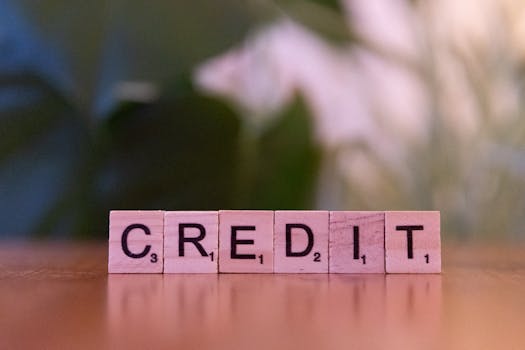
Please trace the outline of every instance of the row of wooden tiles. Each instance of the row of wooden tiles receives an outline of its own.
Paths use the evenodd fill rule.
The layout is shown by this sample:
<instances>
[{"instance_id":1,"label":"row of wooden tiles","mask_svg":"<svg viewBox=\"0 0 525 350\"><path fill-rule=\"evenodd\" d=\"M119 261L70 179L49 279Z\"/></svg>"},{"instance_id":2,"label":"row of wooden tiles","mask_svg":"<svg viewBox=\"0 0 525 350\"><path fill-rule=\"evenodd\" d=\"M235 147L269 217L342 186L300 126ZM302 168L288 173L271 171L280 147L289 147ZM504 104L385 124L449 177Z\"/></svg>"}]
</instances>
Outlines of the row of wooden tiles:
<instances>
[{"instance_id":1,"label":"row of wooden tiles","mask_svg":"<svg viewBox=\"0 0 525 350\"><path fill-rule=\"evenodd\" d=\"M439 211L392 211L378 212L356 211L282 211L250 210L190 211L119 211L110 212L108 273L320 273L441 273L440 215Z\"/></svg>"}]
</instances>

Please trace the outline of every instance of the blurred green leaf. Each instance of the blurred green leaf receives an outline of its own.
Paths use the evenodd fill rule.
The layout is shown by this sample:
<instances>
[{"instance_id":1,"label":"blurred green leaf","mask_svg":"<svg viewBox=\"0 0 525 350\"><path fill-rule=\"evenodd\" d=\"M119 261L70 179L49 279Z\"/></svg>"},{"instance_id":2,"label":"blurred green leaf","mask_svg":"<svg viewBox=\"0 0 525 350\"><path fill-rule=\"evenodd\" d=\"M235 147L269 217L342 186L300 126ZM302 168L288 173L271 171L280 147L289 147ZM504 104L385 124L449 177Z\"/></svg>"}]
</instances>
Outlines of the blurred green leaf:
<instances>
[{"instance_id":1,"label":"blurred green leaf","mask_svg":"<svg viewBox=\"0 0 525 350\"><path fill-rule=\"evenodd\" d=\"M121 81L145 81L161 84L165 83L168 77L178 76L192 70L196 64L242 40L248 31L270 17L257 0L240 1L236 0L224 0L219 2L204 0L187 2L160 0L153 3L146 1L81 1L45 0L36 2L29 0L20 0L17 4L36 27L40 35L65 56L63 68L70 73L74 82L73 93L76 104L83 113L104 116L113 108L111 96L115 83Z\"/></svg>"},{"instance_id":2,"label":"blurred green leaf","mask_svg":"<svg viewBox=\"0 0 525 350\"><path fill-rule=\"evenodd\" d=\"M75 232L84 232L91 225L96 225L99 229L95 231L104 234L108 211L113 208L130 209L134 208L175 210L180 209L218 209L232 206L236 168L236 152L238 143L239 121L237 116L227 105L216 99L200 95L192 91L187 91L184 95L166 96L157 103L147 106L140 106L114 114L107 124L107 156L101 163L91 187L100 191L91 197L89 203L97 203L96 212L89 213L76 229Z\"/></svg>"},{"instance_id":3,"label":"blurred green leaf","mask_svg":"<svg viewBox=\"0 0 525 350\"><path fill-rule=\"evenodd\" d=\"M89 137L85 121L75 115L71 108L59 94L39 79L29 74L19 74L1 82L27 99L25 104L2 109L0 113L0 184L0 211L2 215L3 231L0 236L7 234L19 236L25 236L34 231L40 221L45 219L49 208L54 207L57 200L66 194L74 179L73 175L78 164L77 156L86 145ZM55 226L55 233L64 232Z\"/></svg>"},{"instance_id":4,"label":"blurred green leaf","mask_svg":"<svg viewBox=\"0 0 525 350\"><path fill-rule=\"evenodd\" d=\"M0 87L5 86L12 92L25 99L22 105L3 108L0 107L0 163L8 157L22 149L28 147L54 127L53 125L67 117L68 106L59 94L37 77L31 74L21 74L6 76L0 78Z\"/></svg>"},{"instance_id":5,"label":"blurred green leaf","mask_svg":"<svg viewBox=\"0 0 525 350\"><path fill-rule=\"evenodd\" d=\"M337 12L341 11L341 5L339 0L274 0L279 3L288 5L293 4L297 5L300 4L304 4L307 6L308 4L312 4L317 6L321 6Z\"/></svg>"},{"instance_id":6,"label":"blurred green leaf","mask_svg":"<svg viewBox=\"0 0 525 350\"><path fill-rule=\"evenodd\" d=\"M302 100L298 98L276 119L276 123L263 134L258 143L256 157L251 164L255 167L253 180L250 195L244 205L249 208L284 209L310 209L314 204L316 184L320 159L320 151L312 139L312 119Z\"/></svg>"},{"instance_id":7,"label":"blurred green leaf","mask_svg":"<svg viewBox=\"0 0 525 350\"><path fill-rule=\"evenodd\" d=\"M260 10L258 1L225 0L219 3L201 0L185 3L162 0L153 4L149 2L99 1L90 2L45 0L37 2L23 0L6 3L6 9L14 11L5 15L8 20L0 27L9 37L1 43L9 50L0 63L0 104L8 98L9 108L0 105L0 206L5 233L23 235L32 232L36 238L62 234L80 237L106 237L107 211L112 208L218 209L233 206L237 170L239 118L224 102L197 94L187 79L171 79L177 76L189 77L196 64L241 40L252 27L267 19L268 13ZM146 82L163 93L161 100L145 103L115 99L115 86L128 81ZM41 46L51 51L41 60ZM16 96L18 102L14 105L10 96Z\"/></svg>"}]
</instances>

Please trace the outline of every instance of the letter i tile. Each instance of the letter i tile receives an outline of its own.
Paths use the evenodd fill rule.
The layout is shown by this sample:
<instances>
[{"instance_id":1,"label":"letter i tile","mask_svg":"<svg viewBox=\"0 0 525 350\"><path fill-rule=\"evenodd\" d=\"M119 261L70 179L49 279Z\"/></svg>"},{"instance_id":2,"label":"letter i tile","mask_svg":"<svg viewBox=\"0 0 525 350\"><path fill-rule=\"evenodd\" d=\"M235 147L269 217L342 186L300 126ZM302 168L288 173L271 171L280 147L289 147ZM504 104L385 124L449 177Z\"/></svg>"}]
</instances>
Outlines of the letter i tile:
<instances>
[{"instance_id":1,"label":"letter i tile","mask_svg":"<svg viewBox=\"0 0 525 350\"><path fill-rule=\"evenodd\" d=\"M330 216L330 273L385 273L385 260L384 237L385 217L383 212L355 211L331 211Z\"/></svg>"}]
</instances>

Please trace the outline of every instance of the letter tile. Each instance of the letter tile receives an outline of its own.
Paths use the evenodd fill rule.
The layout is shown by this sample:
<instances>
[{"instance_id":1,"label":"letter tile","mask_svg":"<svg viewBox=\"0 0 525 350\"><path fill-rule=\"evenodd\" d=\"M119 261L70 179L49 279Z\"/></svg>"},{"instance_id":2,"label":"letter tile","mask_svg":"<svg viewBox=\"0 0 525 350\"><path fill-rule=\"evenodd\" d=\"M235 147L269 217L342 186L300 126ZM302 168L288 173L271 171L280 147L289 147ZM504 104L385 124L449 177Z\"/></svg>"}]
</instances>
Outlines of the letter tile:
<instances>
[{"instance_id":1,"label":"letter tile","mask_svg":"<svg viewBox=\"0 0 525 350\"><path fill-rule=\"evenodd\" d=\"M274 239L274 272L279 273L328 273L328 229L329 211L275 211Z\"/></svg>"},{"instance_id":2,"label":"letter tile","mask_svg":"<svg viewBox=\"0 0 525 350\"><path fill-rule=\"evenodd\" d=\"M164 273L217 273L218 269L218 211L165 211L164 230Z\"/></svg>"},{"instance_id":3,"label":"letter tile","mask_svg":"<svg viewBox=\"0 0 525 350\"><path fill-rule=\"evenodd\" d=\"M248 273L273 273L273 229L274 215L273 211L237 210L221 210L219 213L219 272Z\"/></svg>"},{"instance_id":4,"label":"letter tile","mask_svg":"<svg viewBox=\"0 0 525 350\"><path fill-rule=\"evenodd\" d=\"M385 213L385 238L386 260L386 273L441 273L441 267L440 220L440 213L437 211L391 211Z\"/></svg>"},{"instance_id":5,"label":"letter tile","mask_svg":"<svg viewBox=\"0 0 525 350\"><path fill-rule=\"evenodd\" d=\"M383 212L351 211L332 211L330 214L330 273L385 273L385 260L384 237L385 217Z\"/></svg>"},{"instance_id":6,"label":"letter tile","mask_svg":"<svg viewBox=\"0 0 525 350\"><path fill-rule=\"evenodd\" d=\"M110 211L108 273L163 273L163 233L164 211L118 211Z\"/></svg>"}]
</instances>

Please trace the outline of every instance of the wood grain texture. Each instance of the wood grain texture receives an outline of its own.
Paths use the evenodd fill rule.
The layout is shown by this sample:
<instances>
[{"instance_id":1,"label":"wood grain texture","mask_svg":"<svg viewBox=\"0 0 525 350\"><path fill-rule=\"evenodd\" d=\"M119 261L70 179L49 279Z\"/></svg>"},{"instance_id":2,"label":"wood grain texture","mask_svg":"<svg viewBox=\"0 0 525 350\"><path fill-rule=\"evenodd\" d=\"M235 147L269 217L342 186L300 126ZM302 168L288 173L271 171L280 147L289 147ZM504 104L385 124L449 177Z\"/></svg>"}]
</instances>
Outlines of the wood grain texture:
<instances>
[{"instance_id":1,"label":"wood grain texture","mask_svg":"<svg viewBox=\"0 0 525 350\"><path fill-rule=\"evenodd\" d=\"M214 349L283 349L298 348L307 350L332 349L521 349L525 343L523 328L525 321L525 246L518 244L470 244L449 242L443 246L443 274L435 275L254 274L247 275L227 274L175 275L145 274L107 274L107 242L93 243L16 243L0 242L0 349Z\"/></svg>"},{"instance_id":2,"label":"wood grain texture","mask_svg":"<svg viewBox=\"0 0 525 350\"><path fill-rule=\"evenodd\" d=\"M440 213L437 211L389 211L385 213L385 245L386 273L437 273L441 272L441 251L440 228Z\"/></svg>"},{"instance_id":3,"label":"wood grain texture","mask_svg":"<svg viewBox=\"0 0 525 350\"><path fill-rule=\"evenodd\" d=\"M385 260L384 237L385 217L383 212L336 211L330 211L330 238L329 243L330 253L330 273L385 273Z\"/></svg>"},{"instance_id":4,"label":"wood grain texture","mask_svg":"<svg viewBox=\"0 0 525 350\"><path fill-rule=\"evenodd\" d=\"M273 246L274 212L270 211L242 210L221 210L219 213L219 272L232 273L273 273ZM237 244L232 245L234 239Z\"/></svg>"},{"instance_id":5,"label":"wood grain texture","mask_svg":"<svg viewBox=\"0 0 525 350\"><path fill-rule=\"evenodd\" d=\"M218 211L165 211L164 228L164 273L218 273ZM184 240L192 238L197 239L195 243ZM182 253L179 248L179 243L184 244Z\"/></svg>"},{"instance_id":6,"label":"wood grain texture","mask_svg":"<svg viewBox=\"0 0 525 350\"><path fill-rule=\"evenodd\" d=\"M328 273L328 225L329 211L275 211L274 226L274 273ZM309 244L309 234L311 235L311 246L309 251L306 255L300 256L286 256L286 225L293 225L289 227L290 240L289 245L290 254L306 252ZM309 233L305 231L310 229Z\"/></svg>"},{"instance_id":7,"label":"wood grain texture","mask_svg":"<svg viewBox=\"0 0 525 350\"><path fill-rule=\"evenodd\" d=\"M108 247L109 251L108 268L108 273L163 273L163 245L164 215L163 211L145 211L135 210L133 211L115 210L110 212L109 227L109 242ZM123 236L127 236L125 248L122 241ZM126 248L129 254L124 253Z\"/></svg>"}]
</instances>

